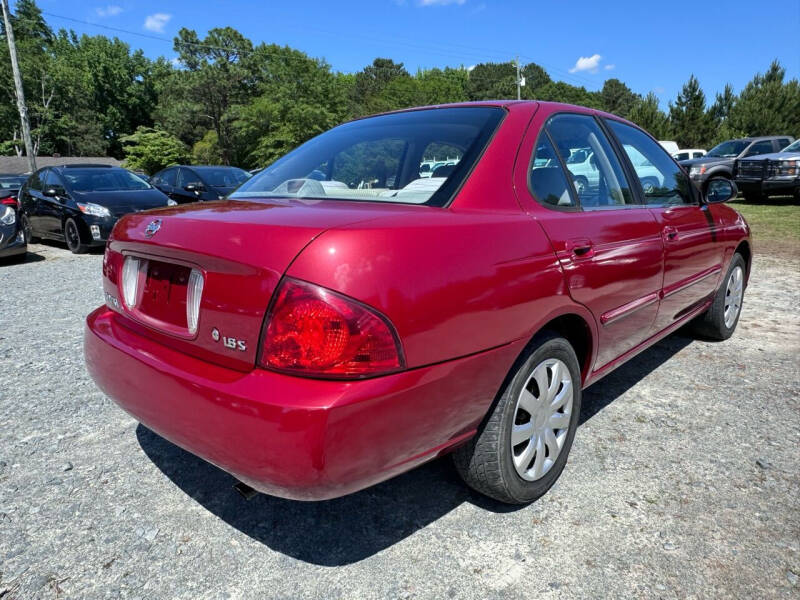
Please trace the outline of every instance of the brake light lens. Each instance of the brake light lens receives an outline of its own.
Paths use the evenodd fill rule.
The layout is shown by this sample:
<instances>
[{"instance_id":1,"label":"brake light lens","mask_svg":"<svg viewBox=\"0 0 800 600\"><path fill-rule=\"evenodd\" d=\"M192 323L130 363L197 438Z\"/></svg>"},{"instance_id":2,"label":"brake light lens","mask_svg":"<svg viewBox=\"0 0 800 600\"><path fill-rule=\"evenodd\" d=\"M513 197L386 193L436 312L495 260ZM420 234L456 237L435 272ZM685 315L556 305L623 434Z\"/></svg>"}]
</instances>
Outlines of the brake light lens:
<instances>
[{"instance_id":1,"label":"brake light lens","mask_svg":"<svg viewBox=\"0 0 800 600\"><path fill-rule=\"evenodd\" d=\"M405 365L400 344L392 326L383 316L355 300L314 284L287 278L278 289L275 301L266 321L259 361L259 365L265 368L294 374L327 378L352 379L376 376L401 370Z\"/></svg>"},{"instance_id":2,"label":"brake light lens","mask_svg":"<svg viewBox=\"0 0 800 600\"><path fill-rule=\"evenodd\" d=\"M202 296L204 282L202 273L196 269L192 269L189 278L187 290L186 315L187 319L187 327L191 335L195 334L197 330L198 324L200 301Z\"/></svg>"},{"instance_id":3,"label":"brake light lens","mask_svg":"<svg viewBox=\"0 0 800 600\"><path fill-rule=\"evenodd\" d=\"M131 309L136 306L140 298L139 292L143 287L143 281L146 276L148 260L132 256L126 256L124 262L122 272L122 284L123 300L127 308Z\"/></svg>"}]
</instances>

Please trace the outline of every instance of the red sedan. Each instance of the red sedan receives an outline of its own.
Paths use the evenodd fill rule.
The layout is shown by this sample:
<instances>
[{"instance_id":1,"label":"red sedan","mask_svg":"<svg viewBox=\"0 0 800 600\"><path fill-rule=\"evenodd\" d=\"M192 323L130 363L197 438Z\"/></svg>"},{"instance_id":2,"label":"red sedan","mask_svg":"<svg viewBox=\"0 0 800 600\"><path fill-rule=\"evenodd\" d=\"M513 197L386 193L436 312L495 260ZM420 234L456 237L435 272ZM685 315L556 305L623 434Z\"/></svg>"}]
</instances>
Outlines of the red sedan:
<instances>
[{"instance_id":1,"label":"red sedan","mask_svg":"<svg viewBox=\"0 0 800 600\"><path fill-rule=\"evenodd\" d=\"M707 338L727 339L737 325L751 263L749 227L737 212L721 203L735 196L735 186L727 180L714 180L703 197L676 163L648 133L615 116L575 106L535 102L482 102L402 111L353 121L320 135L269 166L223 201L132 214L119 221L107 246L103 267L106 304L88 315L85 337L86 365L99 387L134 417L174 443L210 461L259 491L295 499L323 499L356 492L450 451L466 483L503 502L528 503L545 493L563 471L579 419L581 390L689 321Z\"/></svg>"}]
</instances>

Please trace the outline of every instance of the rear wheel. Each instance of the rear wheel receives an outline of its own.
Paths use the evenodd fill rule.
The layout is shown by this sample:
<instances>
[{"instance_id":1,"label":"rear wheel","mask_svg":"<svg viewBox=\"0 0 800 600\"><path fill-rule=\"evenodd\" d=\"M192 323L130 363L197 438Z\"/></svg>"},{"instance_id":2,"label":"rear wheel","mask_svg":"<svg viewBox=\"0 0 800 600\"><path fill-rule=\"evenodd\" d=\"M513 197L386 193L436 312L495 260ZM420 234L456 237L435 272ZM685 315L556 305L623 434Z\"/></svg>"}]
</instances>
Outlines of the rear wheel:
<instances>
[{"instance_id":1,"label":"rear wheel","mask_svg":"<svg viewBox=\"0 0 800 600\"><path fill-rule=\"evenodd\" d=\"M453 453L454 463L460 475L469 486L486 495L505 503L524 504L539 498L555 483L564 468L578 423L581 401L580 367L575 352L567 340L553 333L547 333L538 337L528 354L516 363L513 376L502 391L497 402L476 436Z\"/></svg>"},{"instance_id":2,"label":"rear wheel","mask_svg":"<svg viewBox=\"0 0 800 600\"><path fill-rule=\"evenodd\" d=\"M721 341L729 338L734 332L738 322L742 307L745 284L746 265L742 255L735 253L725 277L715 296L712 304L706 312L695 320L694 329L700 335L707 338Z\"/></svg>"},{"instance_id":3,"label":"rear wheel","mask_svg":"<svg viewBox=\"0 0 800 600\"><path fill-rule=\"evenodd\" d=\"M87 253L89 246L83 242L78 225L73 218L68 218L64 224L64 235L67 246L70 251L75 254Z\"/></svg>"}]
</instances>

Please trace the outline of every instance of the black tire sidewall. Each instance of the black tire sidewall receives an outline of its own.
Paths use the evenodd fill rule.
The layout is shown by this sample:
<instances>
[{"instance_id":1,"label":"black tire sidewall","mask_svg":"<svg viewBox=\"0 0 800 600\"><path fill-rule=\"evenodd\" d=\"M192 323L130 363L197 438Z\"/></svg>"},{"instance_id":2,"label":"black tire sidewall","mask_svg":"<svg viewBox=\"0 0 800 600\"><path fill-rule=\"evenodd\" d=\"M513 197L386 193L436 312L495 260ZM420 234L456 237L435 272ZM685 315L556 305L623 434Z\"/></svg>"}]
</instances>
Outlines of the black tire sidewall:
<instances>
[{"instance_id":1,"label":"black tire sidewall","mask_svg":"<svg viewBox=\"0 0 800 600\"><path fill-rule=\"evenodd\" d=\"M80 229L77 223L74 219L70 218L65 221L64 226L64 236L66 244L69 250L73 253L80 253L85 250L85 246L82 242L80 234ZM70 238L67 232L72 225L75 229L78 237L78 241L77 245L73 247L70 243Z\"/></svg>"},{"instance_id":2,"label":"black tire sidewall","mask_svg":"<svg viewBox=\"0 0 800 600\"><path fill-rule=\"evenodd\" d=\"M503 482L509 496L519 503L530 502L542 496L555 483L565 466L579 421L581 401L581 380L580 367L574 351L566 339L554 336L547 336L546 340L532 351L519 369L503 394L502 401L495 409L503 411L497 450ZM560 359L569 369L573 384L573 404L569 430L560 454L551 468L543 477L535 481L524 480L517 473L513 463L510 439L517 398L528 378L535 368L544 361L551 358Z\"/></svg>"}]
</instances>

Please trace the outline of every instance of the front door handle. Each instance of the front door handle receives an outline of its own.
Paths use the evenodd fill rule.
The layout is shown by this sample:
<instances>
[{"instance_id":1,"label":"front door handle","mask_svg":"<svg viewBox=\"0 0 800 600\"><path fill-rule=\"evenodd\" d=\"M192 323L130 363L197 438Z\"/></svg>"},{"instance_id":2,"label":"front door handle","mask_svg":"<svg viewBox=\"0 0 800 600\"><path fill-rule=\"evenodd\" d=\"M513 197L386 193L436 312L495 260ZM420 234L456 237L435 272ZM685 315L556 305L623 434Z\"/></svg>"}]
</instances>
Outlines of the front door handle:
<instances>
[{"instance_id":1,"label":"front door handle","mask_svg":"<svg viewBox=\"0 0 800 600\"><path fill-rule=\"evenodd\" d=\"M678 231L675 227L669 226L665 226L662 233L665 241L673 241L678 238Z\"/></svg>"}]
</instances>

